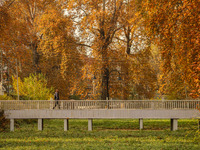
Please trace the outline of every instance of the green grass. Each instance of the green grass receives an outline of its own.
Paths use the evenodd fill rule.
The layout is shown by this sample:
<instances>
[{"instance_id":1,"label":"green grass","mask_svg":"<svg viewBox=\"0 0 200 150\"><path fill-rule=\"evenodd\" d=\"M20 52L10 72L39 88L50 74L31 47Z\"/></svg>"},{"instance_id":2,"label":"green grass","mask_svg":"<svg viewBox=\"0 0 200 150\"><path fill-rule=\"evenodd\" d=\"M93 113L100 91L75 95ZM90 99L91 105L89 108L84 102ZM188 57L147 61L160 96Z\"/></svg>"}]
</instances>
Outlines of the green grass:
<instances>
[{"instance_id":1,"label":"green grass","mask_svg":"<svg viewBox=\"0 0 200 150\"><path fill-rule=\"evenodd\" d=\"M170 131L170 120L152 120L144 119L144 130L138 130L139 124L138 120L125 119L123 120L110 120L112 119L104 120L93 120L93 131L87 131L88 126L86 125L88 124L87 120L83 120L73 119L69 120L69 131L64 131L64 125L63 120L49 120L45 119L44 122L44 131L37 131L37 122L28 123L17 120L15 123L15 131L10 133L9 129L5 132L0 133L0 149L7 149L5 150L14 149L41 149L39 150L48 149L70 149L74 149L81 150L79 149L90 150L102 150L100 149L110 150L112 149L117 150L122 149L127 150L131 149L146 150L152 149L153 150L182 150L186 149L191 150L200 150L200 136L198 131L197 133L197 120L179 120L178 125L179 131Z\"/></svg>"}]
</instances>

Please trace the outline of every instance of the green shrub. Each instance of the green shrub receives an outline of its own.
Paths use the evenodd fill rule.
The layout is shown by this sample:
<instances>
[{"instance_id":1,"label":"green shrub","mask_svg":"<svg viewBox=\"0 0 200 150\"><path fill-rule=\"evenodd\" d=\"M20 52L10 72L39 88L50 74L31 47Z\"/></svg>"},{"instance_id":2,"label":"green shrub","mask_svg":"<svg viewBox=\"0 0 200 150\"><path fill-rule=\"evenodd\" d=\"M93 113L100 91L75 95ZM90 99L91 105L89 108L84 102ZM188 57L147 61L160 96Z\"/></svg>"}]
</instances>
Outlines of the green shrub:
<instances>
[{"instance_id":1,"label":"green shrub","mask_svg":"<svg viewBox=\"0 0 200 150\"><path fill-rule=\"evenodd\" d=\"M11 96L9 96L6 94L2 95L0 95L0 100L15 100L15 98Z\"/></svg>"},{"instance_id":2,"label":"green shrub","mask_svg":"<svg viewBox=\"0 0 200 150\"><path fill-rule=\"evenodd\" d=\"M19 87L19 91L20 99L23 100L46 100L50 99L51 96L52 98L53 89L52 87L50 88L47 87L47 80L46 80L44 75L42 74L37 74L39 75L33 74L29 75L31 76L24 78L22 81L21 78L18 78L18 88L17 85L17 78L12 77L13 81L13 87L15 91L15 94L17 94L17 90Z\"/></svg>"}]
</instances>

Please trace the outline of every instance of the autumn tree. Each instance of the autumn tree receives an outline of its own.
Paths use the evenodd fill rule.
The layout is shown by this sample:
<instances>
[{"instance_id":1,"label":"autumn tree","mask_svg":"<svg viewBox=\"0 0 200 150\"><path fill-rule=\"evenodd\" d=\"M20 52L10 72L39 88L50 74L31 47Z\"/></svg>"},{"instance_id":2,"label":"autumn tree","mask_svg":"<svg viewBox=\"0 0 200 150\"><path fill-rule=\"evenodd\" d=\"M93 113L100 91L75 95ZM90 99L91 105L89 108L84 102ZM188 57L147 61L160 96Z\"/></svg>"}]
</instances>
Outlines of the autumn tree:
<instances>
[{"instance_id":1,"label":"autumn tree","mask_svg":"<svg viewBox=\"0 0 200 150\"><path fill-rule=\"evenodd\" d=\"M146 55L148 57L149 52L147 46L145 46L149 44L145 34L143 22L143 18L141 9L141 5L142 5L140 1L133 1L129 0L125 1L120 0L100 1L101 0L93 1L88 0L86 1L75 1L71 0L65 8L67 8L68 16L74 19L73 23L77 28L75 36L79 36L80 38L79 46L85 46L90 47L86 50L90 51L90 57L95 59L95 60L90 73L96 75L100 74L98 83L95 83L99 86L95 86L101 93L101 99L106 99L106 97L109 97L109 89L112 96L117 95L123 99L128 99L129 90L133 87L129 85L134 83L138 78L134 78L136 74L136 70L133 76L133 67L137 68L136 66L139 64L144 64L142 66L147 68L149 67L149 63L148 59L145 60ZM124 81L115 81L119 75ZM142 72L145 74L146 69L142 69L138 72ZM138 59L143 59L141 62L137 63ZM150 71L150 76L154 72ZM135 63L135 66L131 65ZM152 83L150 80L148 83ZM145 84L144 87L148 87ZM136 58L139 56L140 58ZM114 95L111 93L115 93Z\"/></svg>"},{"instance_id":2,"label":"autumn tree","mask_svg":"<svg viewBox=\"0 0 200 150\"><path fill-rule=\"evenodd\" d=\"M77 76L80 69L76 68L82 63L79 59L79 53L77 50L75 45L73 44L75 40L71 35L73 31L71 27L70 20L64 16L64 12L61 7L60 2L52 0L47 1L39 0L14 0L7 11L7 12L13 22L3 37L3 42L1 43L1 47L4 55L5 61L9 62L10 74L16 74L19 70L19 76L23 78L34 72L39 73L41 72L45 74L48 80L48 85L59 89L63 93L61 98L68 98L70 89L72 82ZM6 5L11 1L5 1L4 4ZM80 63L76 63L75 59L76 60Z\"/></svg>"},{"instance_id":3,"label":"autumn tree","mask_svg":"<svg viewBox=\"0 0 200 150\"><path fill-rule=\"evenodd\" d=\"M79 33L83 40L84 44L89 44L89 46L92 50L93 57L100 61L101 78L102 84L101 86L102 90L101 99L105 99L108 95L107 91L108 87L107 88L107 83L109 79L109 71L110 73L109 64L109 46L112 42L114 36L119 27L117 23L117 22L119 18L123 3L123 1L118 1L114 0L108 1L110 2L103 0L105 1L96 0L98 1L89 1L91 0L85 1L75 1L73 0L68 3L67 9L72 16L80 18L78 20L79 30L83 32ZM76 16L73 14L77 14ZM87 38L89 37L90 39Z\"/></svg>"},{"instance_id":4,"label":"autumn tree","mask_svg":"<svg viewBox=\"0 0 200 150\"><path fill-rule=\"evenodd\" d=\"M139 95L135 98L148 98L148 99L153 97L155 92L155 85L157 78L154 69L150 64L151 52L151 43L148 37L147 33L145 29L145 15L144 11L142 7L142 1L136 0L137 1L127 0L125 3L122 14L122 16L119 21L122 27L115 36L115 38L119 43L115 46L119 49L122 49L121 53L124 58L121 58L121 62L123 59L123 68L122 66L124 77L124 98L126 99L130 92L135 95Z\"/></svg>"},{"instance_id":5,"label":"autumn tree","mask_svg":"<svg viewBox=\"0 0 200 150\"><path fill-rule=\"evenodd\" d=\"M7 12L6 8L4 8L4 7L0 5L0 27L1 37L5 34L1 34L5 32L5 29L7 25L8 27L9 20L9 16Z\"/></svg>"},{"instance_id":6,"label":"autumn tree","mask_svg":"<svg viewBox=\"0 0 200 150\"><path fill-rule=\"evenodd\" d=\"M3 51L5 60L9 65L12 72L16 74L16 70L17 66L19 66L20 76L26 76L30 73L34 72L38 72L41 70L38 68L39 58L39 53L37 48L40 37L40 36L37 31L37 25L40 16L45 9L45 5L49 5L50 1L48 2L41 1L16 0L13 1L5 0L3 5L9 5L9 9L7 9L7 13L8 13L12 22L6 32L4 36L3 42L1 43L1 47ZM16 63L17 60L17 65Z\"/></svg>"},{"instance_id":7,"label":"autumn tree","mask_svg":"<svg viewBox=\"0 0 200 150\"><path fill-rule=\"evenodd\" d=\"M64 16L63 11L52 5L41 17L39 25L39 32L42 36L40 43L38 48L44 57L41 59L40 64L41 71L46 74L49 80L51 85L54 85L54 87L59 87L62 94L64 98L69 98L70 93L78 82L77 82L81 75L81 65L82 67L81 53L84 54L84 51L80 51L77 47L76 40L73 36L74 29L71 21L67 16Z\"/></svg>"},{"instance_id":8,"label":"autumn tree","mask_svg":"<svg viewBox=\"0 0 200 150\"><path fill-rule=\"evenodd\" d=\"M160 91L164 94L171 95L172 98L178 98L180 99L187 98L190 96L194 98L198 98L200 93L199 88L199 80L200 76L199 69L199 60L200 56L199 45L199 11L200 5L198 0L191 1L187 0L182 0L164 1L160 0L158 1L147 1L143 4L148 13L148 18L146 21L147 29L151 38L153 42L157 44L159 48L161 53L162 61L161 67L162 73L160 80Z\"/></svg>"}]
</instances>

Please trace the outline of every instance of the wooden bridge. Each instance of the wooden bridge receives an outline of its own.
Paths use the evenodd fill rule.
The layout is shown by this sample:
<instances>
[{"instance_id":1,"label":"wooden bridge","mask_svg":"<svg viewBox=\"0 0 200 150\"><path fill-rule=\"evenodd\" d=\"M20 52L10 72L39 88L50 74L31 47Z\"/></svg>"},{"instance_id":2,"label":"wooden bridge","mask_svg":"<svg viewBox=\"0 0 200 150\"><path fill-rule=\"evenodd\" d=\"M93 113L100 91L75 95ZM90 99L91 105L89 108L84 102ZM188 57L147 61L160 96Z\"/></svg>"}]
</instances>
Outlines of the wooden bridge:
<instances>
[{"instance_id":1,"label":"wooden bridge","mask_svg":"<svg viewBox=\"0 0 200 150\"><path fill-rule=\"evenodd\" d=\"M178 130L178 119L200 119L200 100L59 100L59 105L54 110L53 108L55 105L55 101L45 100L5 100L0 102L0 110L4 110L4 113L7 119L10 119L10 130L14 132L14 119L38 119L38 129L41 130L43 129L43 119L64 119L64 129L66 132L69 128L68 119L88 119L88 130L92 130L92 120L95 119L135 119L135 118L139 119L140 127L138 128L143 129L143 119L147 118L150 119L171 119L171 130Z\"/></svg>"}]
</instances>

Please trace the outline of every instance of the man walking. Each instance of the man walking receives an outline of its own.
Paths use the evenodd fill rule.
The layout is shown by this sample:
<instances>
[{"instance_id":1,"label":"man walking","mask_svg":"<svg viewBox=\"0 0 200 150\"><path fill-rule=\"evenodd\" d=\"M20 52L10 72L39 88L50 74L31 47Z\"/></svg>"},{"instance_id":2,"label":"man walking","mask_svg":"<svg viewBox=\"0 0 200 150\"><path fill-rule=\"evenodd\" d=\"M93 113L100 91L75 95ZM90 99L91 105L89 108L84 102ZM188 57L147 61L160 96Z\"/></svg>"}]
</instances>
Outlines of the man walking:
<instances>
[{"instance_id":1,"label":"man walking","mask_svg":"<svg viewBox=\"0 0 200 150\"><path fill-rule=\"evenodd\" d=\"M60 110L59 97L59 92L57 88L56 91L54 95L55 105L53 108L54 109L58 104L58 106Z\"/></svg>"}]
</instances>

